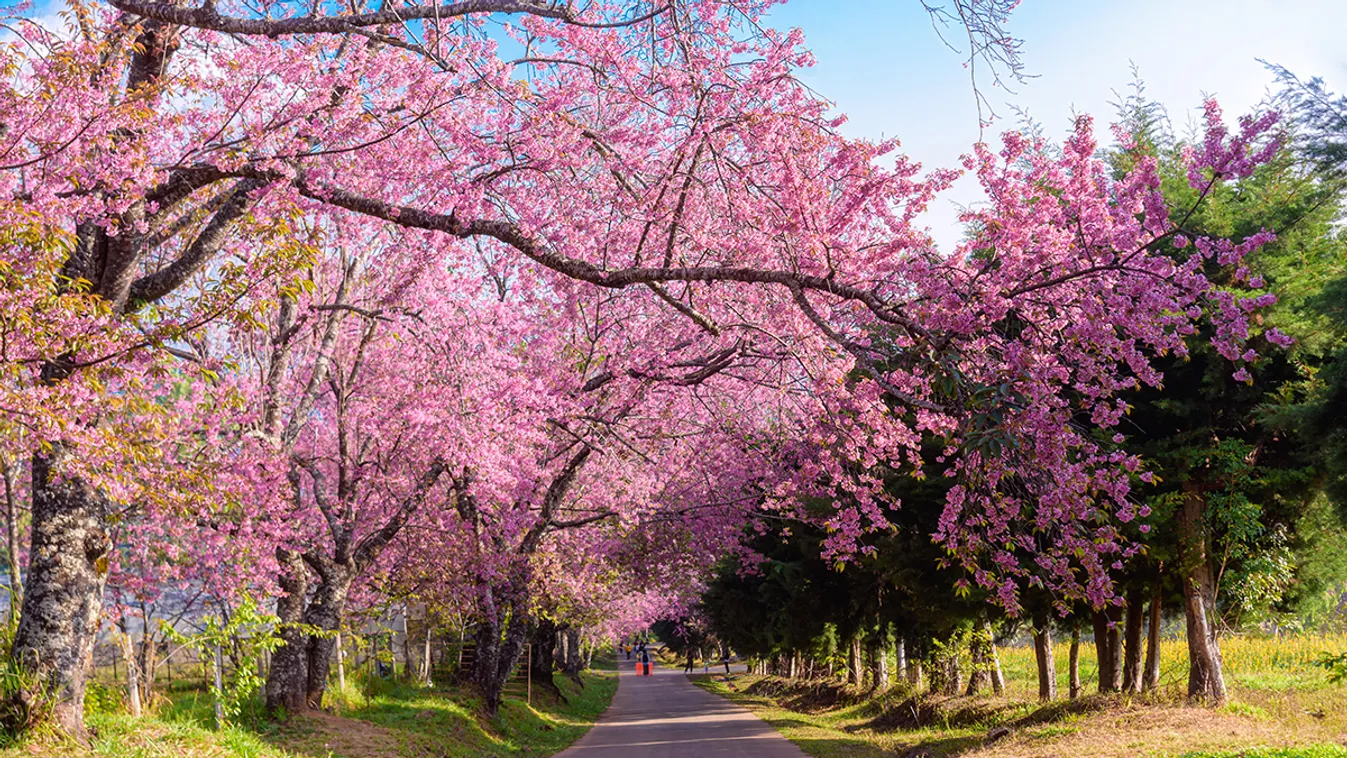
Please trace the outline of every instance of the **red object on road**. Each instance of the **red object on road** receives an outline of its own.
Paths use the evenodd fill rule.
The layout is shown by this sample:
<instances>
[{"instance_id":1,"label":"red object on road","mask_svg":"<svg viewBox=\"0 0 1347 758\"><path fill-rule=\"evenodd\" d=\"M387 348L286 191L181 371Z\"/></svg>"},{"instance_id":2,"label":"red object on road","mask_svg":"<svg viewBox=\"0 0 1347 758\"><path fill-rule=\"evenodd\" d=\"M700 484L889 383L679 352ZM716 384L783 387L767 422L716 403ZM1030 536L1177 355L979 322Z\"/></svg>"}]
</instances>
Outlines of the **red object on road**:
<instances>
[{"instance_id":1,"label":"red object on road","mask_svg":"<svg viewBox=\"0 0 1347 758\"><path fill-rule=\"evenodd\" d=\"M642 671L643 664L638 660L635 664L635 670L639 675Z\"/></svg>"}]
</instances>

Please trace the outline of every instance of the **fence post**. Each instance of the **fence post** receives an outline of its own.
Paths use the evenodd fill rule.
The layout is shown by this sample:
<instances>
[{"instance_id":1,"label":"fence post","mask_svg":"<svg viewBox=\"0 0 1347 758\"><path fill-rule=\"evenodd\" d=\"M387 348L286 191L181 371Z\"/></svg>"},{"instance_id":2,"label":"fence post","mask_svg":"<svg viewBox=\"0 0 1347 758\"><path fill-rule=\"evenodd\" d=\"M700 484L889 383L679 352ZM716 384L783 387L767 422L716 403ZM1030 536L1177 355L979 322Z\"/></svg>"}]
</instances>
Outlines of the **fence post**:
<instances>
[{"instance_id":1,"label":"fence post","mask_svg":"<svg viewBox=\"0 0 1347 758\"><path fill-rule=\"evenodd\" d=\"M215 687L214 708L215 723L217 730L222 728L224 723L223 704L221 698L223 691L223 657L221 645L217 642L214 648L214 683Z\"/></svg>"},{"instance_id":2,"label":"fence post","mask_svg":"<svg viewBox=\"0 0 1347 758\"><path fill-rule=\"evenodd\" d=\"M344 698L345 684L344 651L342 641L342 633L338 631L336 638L337 670L339 690L343 691Z\"/></svg>"}]
</instances>

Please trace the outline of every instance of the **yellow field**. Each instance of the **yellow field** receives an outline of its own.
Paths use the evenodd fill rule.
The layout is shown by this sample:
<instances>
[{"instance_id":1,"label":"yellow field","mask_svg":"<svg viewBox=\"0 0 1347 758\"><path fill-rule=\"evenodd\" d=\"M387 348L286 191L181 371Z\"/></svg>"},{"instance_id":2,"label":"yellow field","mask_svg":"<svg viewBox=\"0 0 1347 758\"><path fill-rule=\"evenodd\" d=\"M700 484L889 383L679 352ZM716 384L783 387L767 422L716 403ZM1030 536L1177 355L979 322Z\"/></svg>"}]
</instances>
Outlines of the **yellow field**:
<instances>
[{"instance_id":1,"label":"yellow field","mask_svg":"<svg viewBox=\"0 0 1347 758\"><path fill-rule=\"evenodd\" d=\"M1321 635L1306 634L1276 638L1264 636L1233 636L1223 638L1220 643L1227 682L1235 691L1250 690L1280 691L1321 689L1328 686L1326 671L1313 663L1323 654L1347 652L1347 634ZM1032 647L1002 647L998 650L1007 682L1008 696L1028 698L1037 695L1036 666ZM1162 639L1161 650L1161 688L1167 694L1180 695L1187 692L1187 652L1185 639ZM1097 670L1093 644L1087 640L1081 643L1080 662L1082 684L1086 692L1093 692L1097 686ZM1067 694L1069 639L1058 639L1054 649L1060 693Z\"/></svg>"}]
</instances>

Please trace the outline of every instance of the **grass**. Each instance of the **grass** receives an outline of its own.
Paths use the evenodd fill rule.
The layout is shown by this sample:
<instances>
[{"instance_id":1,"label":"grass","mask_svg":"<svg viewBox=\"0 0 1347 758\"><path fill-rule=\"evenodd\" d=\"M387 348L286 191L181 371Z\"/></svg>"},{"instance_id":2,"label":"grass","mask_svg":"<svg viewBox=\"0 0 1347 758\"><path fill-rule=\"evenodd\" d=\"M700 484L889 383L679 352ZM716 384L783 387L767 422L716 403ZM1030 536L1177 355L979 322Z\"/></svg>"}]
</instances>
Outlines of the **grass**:
<instances>
[{"instance_id":1,"label":"grass","mask_svg":"<svg viewBox=\"0 0 1347 758\"><path fill-rule=\"evenodd\" d=\"M136 720L122 712L90 713L86 719L94 738L86 747L48 733L0 750L0 758L47 756L66 758L383 758L433 756L440 758L531 758L549 756L569 746L594 724L610 702L618 686L614 660L608 658L583 675L584 687L561 675L556 680L567 700L553 701L535 697L532 707L523 701L523 691L509 689L497 720L482 718L477 700L461 689L450 687L423 688L396 681L374 680L363 690L348 683L346 692L334 693L332 713L317 713L278 723L261 721L214 730L210 696L202 691L177 688L159 702L154 714Z\"/></svg>"},{"instance_id":2,"label":"grass","mask_svg":"<svg viewBox=\"0 0 1347 758\"><path fill-rule=\"evenodd\" d=\"M1347 758L1347 685L1328 683L1325 671L1312 663L1322 652L1347 650L1347 635L1274 639L1248 637L1224 640L1222 647L1232 701L1220 709L1186 707L1186 652L1182 639L1162 644L1162 686L1158 692L1141 696L1095 695L1043 705L1036 702L1037 682L1032 648L1007 647L999 651L1007 686L1006 697L916 697L902 687L878 696L830 683L804 683L751 675L695 677L700 686L750 708L810 755L822 758L865 758L900 755L981 758L1023 758L1064 755L1079 758L1135 756L1185 758ZM1082 651L1082 677L1090 693L1094 688L1093 647ZM1066 692L1066 646L1056 648L1061 692Z\"/></svg>"},{"instance_id":3,"label":"grass","mask_svg":"<svg viewBox=\"0 0 1347 758\"><path fill-rule=\"evenodd\" d=\"M1186 753L1181 758L1347 758L1347 748L1331 745L1320 745L1302 748L1271 748L1267 749L1259 748L1234 752L1212 753Z\"/></svg>"},{"instance_id":4,"label":"grass","mask_svg":"<svg viewBox=\"0 0 1347 758\"><path fill-rule=\"evenodd\" d=\"M480 718L477 700L455 689L423 689L396 682L381 682L366 694L347 693L347 702L338 711L340 717L316 716L284 727L278 731L278 742L300 756L326 756L354 758L386 755L431 756L453 758L549 756L567 747L587 731L607 707L616 691L617 675L612 665L586 673L584 688L562 675L555 678L566 700L549 702L537 698L531 707L520 699L506 698L496 721Z\"/></svg>"}]
</instances>

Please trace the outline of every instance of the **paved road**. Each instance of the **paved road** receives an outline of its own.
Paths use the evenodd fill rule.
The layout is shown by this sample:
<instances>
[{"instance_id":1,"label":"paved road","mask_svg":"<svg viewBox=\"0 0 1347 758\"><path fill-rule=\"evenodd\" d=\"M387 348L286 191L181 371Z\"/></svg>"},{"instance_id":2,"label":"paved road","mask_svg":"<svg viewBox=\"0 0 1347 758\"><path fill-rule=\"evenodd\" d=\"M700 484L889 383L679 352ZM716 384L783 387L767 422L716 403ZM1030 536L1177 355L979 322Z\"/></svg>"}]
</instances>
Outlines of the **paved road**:
<instances>
[{"instance_id":1,"label":"paved road","mask_svg":"<svg viewBox=\"0 0 1347 758\"><path fill-rule=\"evenodd\" d=\"M655 667L650 677L637 676L633 663L621 660L619 688L610 707L595 726L558 758L701 758L705 756L734 756L738 758L805 758L805 754L758 717L744 709L691 684L681 671Z\"/></svg>"}]
</instances>

